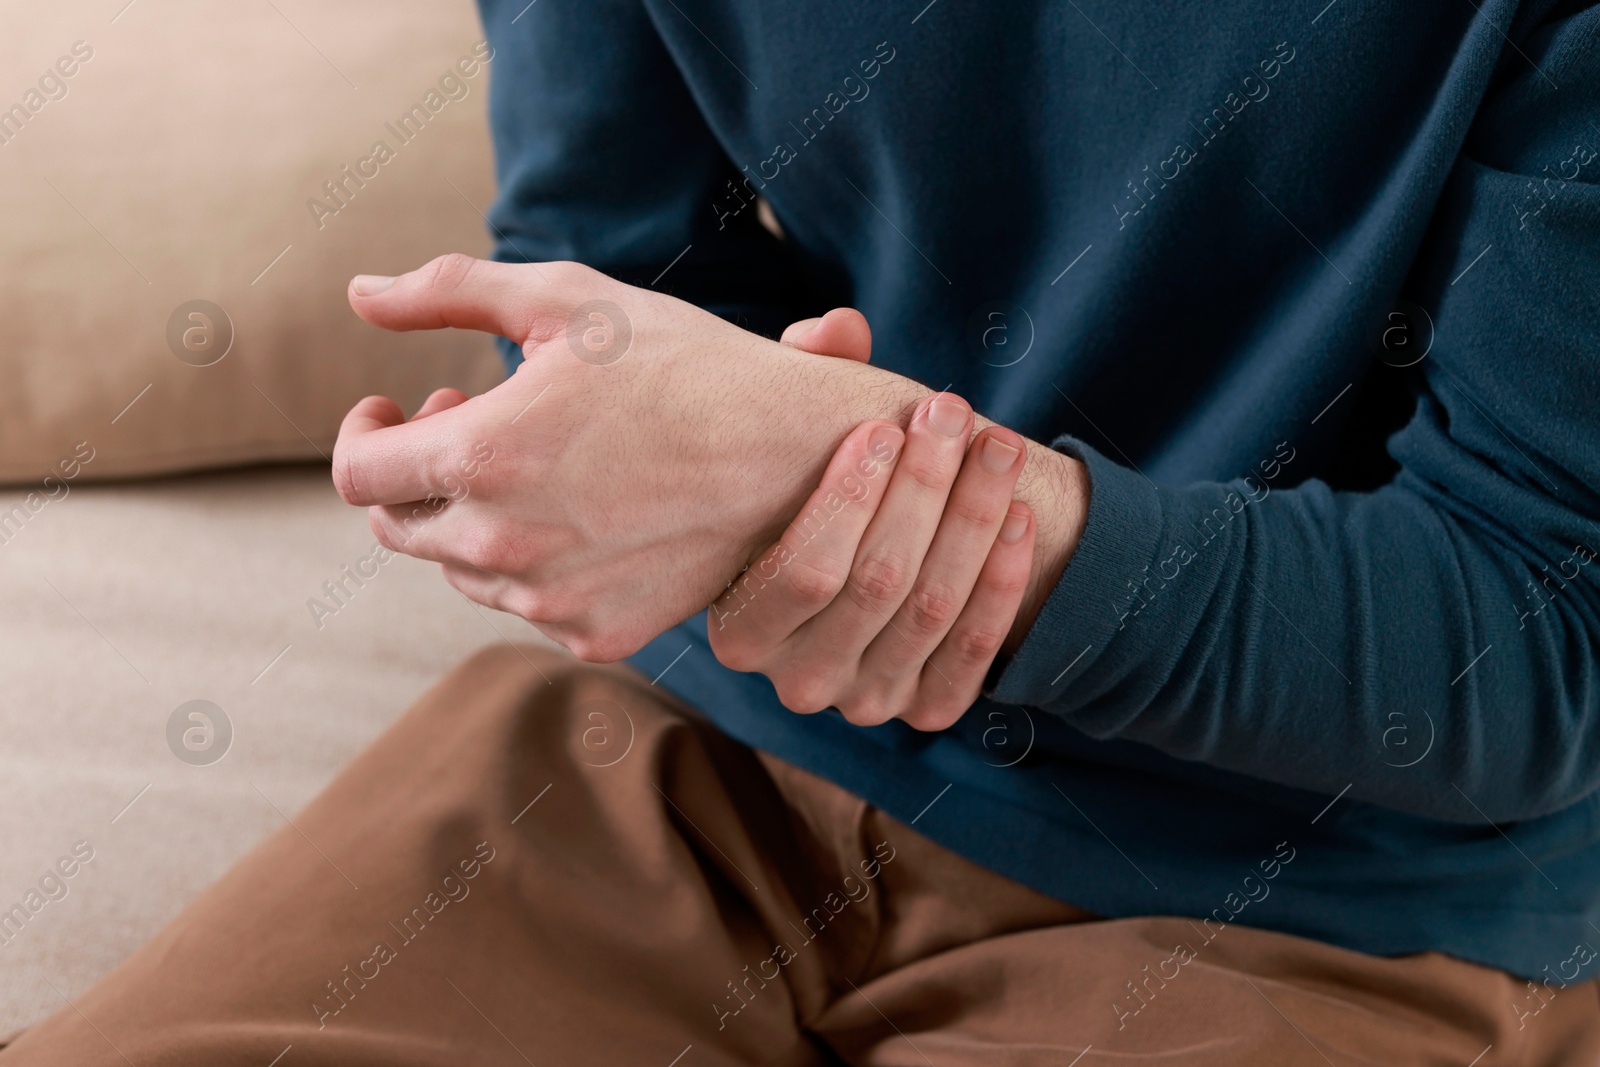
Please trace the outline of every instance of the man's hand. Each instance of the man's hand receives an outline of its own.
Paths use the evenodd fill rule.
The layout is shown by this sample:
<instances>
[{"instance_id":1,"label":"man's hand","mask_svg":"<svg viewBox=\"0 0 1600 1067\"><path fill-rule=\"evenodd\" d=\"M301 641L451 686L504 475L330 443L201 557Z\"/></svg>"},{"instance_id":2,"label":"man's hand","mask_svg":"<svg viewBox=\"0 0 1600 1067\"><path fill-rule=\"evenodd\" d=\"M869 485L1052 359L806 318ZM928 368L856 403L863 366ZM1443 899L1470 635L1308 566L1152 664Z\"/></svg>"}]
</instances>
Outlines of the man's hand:
<instances>
[{"instance_id":1,"label":"man's hand","mask_svg":"<svg viewBox=\"0 0 1600 1067\"><path fill-rule=\"evenodd\" d=\"M836 706L853 723L872 726L897 716L919 729L940 730L952 725L971 705L1012 626L1027 585L1034 542L1031 510L1010 498L1025 461L1024 441L1010 430L989 426L967 444L973 420L967 404L950 394L937 394L919 406L907 430L883 421L864 423L842 443L817 490L781 538L710 609L708 631L717 659L733 669L762 672L770 678L786 708L805 714Z\"/></svg>"},{"instance_id":2,"label":"man's hand","mask_svg":"<svg viewBox=\"0 0 1600 1067\"><path fill-rule=\"evenodd\" d=\"M961 398L939 394L919 407L905 433L892 423L872 422L859 427L841 444L819 487L781 538L711 607L708 625L713 651L726 666L767 674L787 708L804 714L835 706L853 723L871 726L896 716L921 729L945 729L970 706L1013 623L1028 582L1035 527L1026 504L1010 502L1012 490L1027 461L1022 438L998 426L983 430L967 445L974 418ZM782 341L812 353L867 361L871 350L870 328L857 311L838 308L822 318L792 324Z\"/></svg>"},{"instance_id":3,"label":"man's hand","mask_svg":"<svg viewBox=\"0 0 1600 1067\"><path fill-rule=\"evenodd\" d=\"M391 400L368 397L347 415L334 454L334 480L346 502L366 506L378 540L396 551L442 562L448 580L474 600L521 615L585 660L612 660L631 654L652 637L711 603L761 548L774 542L819 480L831 454L855 426L877 418L905 424L929 391L917 383L860 362L817 356L755 336L680 300L620 283L578 264L507 265L448 255L397 279L357 278L350 286L351 305L367 322L397 330L461 327L501 334L521 345L527 360L509 380L484 395L438 408L408 423ZM1030 470L1042 451L1056 460L1045 478L1017 493L1034 505L1047 554L1036 554L1031 590L1042 595L1057 577L1081 526L1081 507L1067 490L1082 481L1066 458L1031 445ZM433 517L422 523L412 518L423 505Z\"/></svg>"},{"instance_id":4,"label":"man's hand","mask_svg":"<svg viewBox=\"0 0 1600 1067\"><path fill-rule=\"evenodd\" d=\"M527 361L507 383L408 424L391 400L368 397L347 415L334 455L334 480L346 502L371 507L370 520L378 540L396 551L441 562L449 582L477 601L521 615L587 660L618 659L711 602L760 547L772 541L818 479L832 451L854 424L876 416L902 417L925 390L908 380L862 364L818 357L757 337L677 299L624 285L577 264L505 265L448 255L397 279L357 278L350 287L351 306L370 323L396 330L457 326L502 334L522 345Z\"/></svg>"}]
</instances>

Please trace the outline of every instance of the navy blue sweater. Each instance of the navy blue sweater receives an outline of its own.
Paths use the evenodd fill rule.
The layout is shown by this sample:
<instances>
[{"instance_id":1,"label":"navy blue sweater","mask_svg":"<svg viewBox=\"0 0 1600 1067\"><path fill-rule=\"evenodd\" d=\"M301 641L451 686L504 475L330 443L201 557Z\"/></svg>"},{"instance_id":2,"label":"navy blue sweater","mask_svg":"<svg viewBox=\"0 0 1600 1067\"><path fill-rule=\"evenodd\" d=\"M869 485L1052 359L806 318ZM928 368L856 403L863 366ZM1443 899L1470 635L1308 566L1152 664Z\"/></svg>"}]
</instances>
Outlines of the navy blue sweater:
<instances>
[{"instance_id":1,"label":"navy blue sweater","mask_svg":"<svg viewBox=\"0 0 1600 1067\"><path fill-rule=\"evenodd\" d=\"M1093 492L1084 539L1021 649L959 726L939 735L787 714L764 678L723 670L707 650L703 618L667 633L635 660L735 736L830 777L979 863L1098 913L1191 915L1207 940L1238 921L1383 954L1437 950L1562 983L1600 970L1576 944L1600 945L1600 524L1600 342L1600 12L1575 2L1094 2L773 3L750 0L482 0L494 61L492 111L501 193L491 215L502 260L579 259L631 282L661 287L769 335L792 319L851 303L872 321L877 365L968 397L988 417L1083 458ZM786 239L758 225L756 195L769 201Z\"/></svg>"}]
</instances>

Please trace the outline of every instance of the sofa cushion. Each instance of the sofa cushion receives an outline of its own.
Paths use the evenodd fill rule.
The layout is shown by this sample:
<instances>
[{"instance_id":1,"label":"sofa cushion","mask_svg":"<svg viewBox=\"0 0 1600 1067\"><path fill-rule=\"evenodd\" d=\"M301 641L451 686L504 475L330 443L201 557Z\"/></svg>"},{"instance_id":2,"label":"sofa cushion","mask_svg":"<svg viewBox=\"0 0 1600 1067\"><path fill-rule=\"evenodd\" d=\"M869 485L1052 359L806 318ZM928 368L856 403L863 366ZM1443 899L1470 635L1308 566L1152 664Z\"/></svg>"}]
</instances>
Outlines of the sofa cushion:
<instances>
[{"instance_id":1,"label":"sofa cushion","mask_svg":"<svg viewBox=\"0 0 1600 1067\"><path fill-rule=\"evenodd\" d=\"M384 393L413 406L440 384L481 392L501 374L488 339L459 332L389 336L360 322L345 304L345 285L354 273L396 273L449 250L482 253L487 247L482 210L493 193L484 104L493 67L470 0L288 0L243 4L139 0L92 19L79 4L40 5L6 21L0 47L0 275L0 381L0 482L40 482L69 463L86 480L268 460L312 458L328 451L344 411L365 394Z\"/></svg>"}]
</instances>

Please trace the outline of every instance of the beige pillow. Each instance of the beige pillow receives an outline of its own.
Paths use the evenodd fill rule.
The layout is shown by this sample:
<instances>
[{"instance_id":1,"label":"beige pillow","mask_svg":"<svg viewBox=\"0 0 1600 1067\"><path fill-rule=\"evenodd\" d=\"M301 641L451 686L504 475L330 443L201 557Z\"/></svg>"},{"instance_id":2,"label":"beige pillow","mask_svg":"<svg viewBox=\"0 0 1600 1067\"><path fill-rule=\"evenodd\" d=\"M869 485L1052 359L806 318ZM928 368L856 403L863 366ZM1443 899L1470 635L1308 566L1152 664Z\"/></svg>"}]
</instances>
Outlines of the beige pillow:
<instances>
[{"instance_id":1,"label":"beige pillow","mask_svg":"<svg viewBox=\"0 0 1600 1067\"><path fill-rule=\"evenodd\" d=\"M343 293L351 274L400 272L446 251L486 252L484 218L493 187L484 107L493 64L470 0L274 0L221 4L200 0L134 0L131 4L39 4L0 19L0 425L0 482L119 477L267 460L314 458L329 451L342 415L360 396L382 392L411 408L441 384L479 393L500 378L489 339L457 332L392 335L366 326L349 310Z\"/></svg>"}]
</instances>

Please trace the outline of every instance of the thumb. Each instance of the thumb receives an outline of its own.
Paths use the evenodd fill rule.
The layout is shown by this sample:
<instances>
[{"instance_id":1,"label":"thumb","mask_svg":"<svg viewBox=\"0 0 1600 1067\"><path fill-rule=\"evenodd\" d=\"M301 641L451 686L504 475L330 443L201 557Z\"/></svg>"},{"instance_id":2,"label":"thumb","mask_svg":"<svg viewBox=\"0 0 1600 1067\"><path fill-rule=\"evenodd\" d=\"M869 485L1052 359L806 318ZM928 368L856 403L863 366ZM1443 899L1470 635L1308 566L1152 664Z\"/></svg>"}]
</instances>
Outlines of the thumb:
<instances>
[{"instance_id":1,"label":"thumb","mask_svg":"<svg viewBox=\"0 0 1600 1067\"><path fill-rule=\"evenodd\" d=\"M395 277L360 275L350 281L347 297L354 311L365 321L385 329L400 331L454 327L502 335L522 345L560 335L566 328L568 315L580 301L615 284L598 272L573 263L507 264L477 259L460 253L437 257L419 269Z\"/></svg>"},{"instance_id":2,"label":"thumb","mask_svg":"<svg viewBox=\"0 0 1600 1067\"><path fill-rule=\"evenodd\" d=\"M819 319L802 320L793 324L784 331L781 342L810 353L868 363L871 353L871 331L866 319L860 312L852 308L835 308Z\"/></svg>"}]
</instances>

